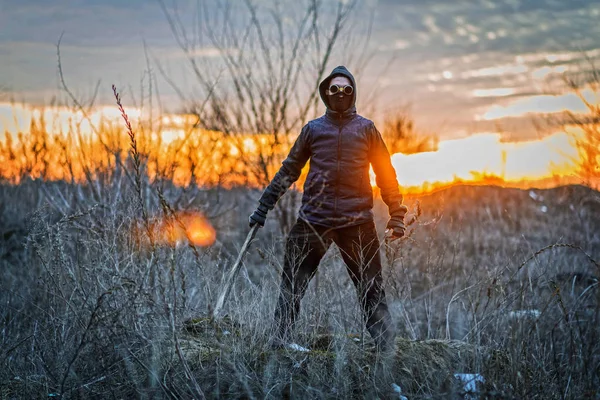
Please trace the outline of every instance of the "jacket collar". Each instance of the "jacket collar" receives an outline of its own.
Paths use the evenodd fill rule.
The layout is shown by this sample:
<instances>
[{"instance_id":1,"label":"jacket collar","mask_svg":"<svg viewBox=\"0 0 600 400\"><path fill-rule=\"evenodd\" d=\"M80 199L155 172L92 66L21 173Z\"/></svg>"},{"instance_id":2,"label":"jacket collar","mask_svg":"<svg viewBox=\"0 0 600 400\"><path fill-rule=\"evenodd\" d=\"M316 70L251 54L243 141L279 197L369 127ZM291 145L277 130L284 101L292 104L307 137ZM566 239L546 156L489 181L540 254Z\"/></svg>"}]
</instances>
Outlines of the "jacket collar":
<instances>
[{"instance_id":1,"label":"jacket collar","mask_svg":"<svg viewBox=\"0 0 600 400\"><path fill-rule=\"evenodd\" d=\"M326 110L326 116L333 121L338 124L345 122L353 118L357 115L356 108L354 105L347 110L342 113L332 110L328 108Z\"/></svg>"}]
</instances>

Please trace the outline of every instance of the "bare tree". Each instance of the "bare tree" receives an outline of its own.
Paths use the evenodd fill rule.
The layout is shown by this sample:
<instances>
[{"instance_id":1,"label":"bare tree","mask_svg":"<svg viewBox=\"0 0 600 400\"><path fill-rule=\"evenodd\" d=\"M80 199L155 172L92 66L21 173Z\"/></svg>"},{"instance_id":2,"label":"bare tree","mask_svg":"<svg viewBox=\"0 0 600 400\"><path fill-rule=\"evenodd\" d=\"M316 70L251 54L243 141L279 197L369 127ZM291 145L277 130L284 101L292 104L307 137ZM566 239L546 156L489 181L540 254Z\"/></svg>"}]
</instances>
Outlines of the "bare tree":
<instances>
[{"instance_id":1,"label":"bare tree","mask_svg":"<svg viewBox=\"0 0 600 400\"><path fill-rule=\"evenodd\" d=\"M400 152L405 154L409 154L436 150L438 140L436 136L430 134L426 134L416 131L413 120L409 111L405 108L388 114L385 118L382 133L382 135L390 153L392 154Z\"/></svg>"},{"instance_id":2,"label":"bare tree","mask_svg":"<svg viewBox=\"0 0 600 400\"><path fill-rule=\"evenodd\" d=\"M570 135L577 149L579 158L575 161L579 168L580 175L588 186L597 186L600 176L600 99L598 94L600 90L600 72L592 59L587 58L589 68L581 72L565 75L565 81L569 89L575 93L587 109L587 113L583 115L575 113L571 111L566 112L568 117L565 129Z\"/></svg>"},{"instance_id":3,"label":"bare tree","mask_svg":"<svg viewBox=\"0 0 600 400\"><path fill-rule=\"evenodd\" d=\"M344 51L339 60L359 69L365 68L372 20L366 18L367 34L356 36L350 34L357 26L353 14L357 8L357 0L341 1L314 0L274 2L267 5L254 0L232 1L197 0L191 22L185 23L175 1L167 5L164 0L160 0L162 9L178 44L184 54L200 88L202 101L187 98L184 90L176 87L179 97L188 106L186 111L197 115L201 128L222 132L236 145L236 157L244 169L246 184L264 187L271 179L290 145L306 122L317 114L319 103L318 84L329 72L332 56L352 42L353 51ZM300 197L293 191L281 199L276 210L282 229L287 230L294 220L294 209ZM174 87L173 80L165 76Z\"/></svg>"}]
</instances>

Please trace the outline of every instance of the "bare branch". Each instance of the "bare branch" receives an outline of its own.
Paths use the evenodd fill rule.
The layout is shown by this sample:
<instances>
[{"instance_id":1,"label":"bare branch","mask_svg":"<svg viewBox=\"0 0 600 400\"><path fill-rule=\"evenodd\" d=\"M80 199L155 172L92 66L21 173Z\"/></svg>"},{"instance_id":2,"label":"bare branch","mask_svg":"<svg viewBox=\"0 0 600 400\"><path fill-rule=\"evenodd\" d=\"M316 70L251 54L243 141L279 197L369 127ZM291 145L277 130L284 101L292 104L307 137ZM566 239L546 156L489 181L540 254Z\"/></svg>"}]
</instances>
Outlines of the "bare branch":
<instances>
[{"instance_id":1,"label":"bare branch","mask_svg":"<svg viewBox=\"0 0 600 400\"><path fill-rule=\"evenodd\" d=\"M60 83L62 88L67 94L76 107L82 114L87 122L88 122L91 129L98 139L100 143L109 154L113 154L114 153L102 138L102 136L94 124L89 116L89 112L81 104L70 90L66 83L63 72L61 58L60 47L64 33L62 32L58 40L56 47L57 60ZM129 180L133 183L133 178L124 166L119 158L116 156L116 160L125 172ZM85 163L81 163L89 180L91 175L88 168ZM98 202L100 198L99 192L98 194L94 186L92 186L93 194ZM81 134L79 134L80 143L81 141Z\"/></svg>"}]
</instances>

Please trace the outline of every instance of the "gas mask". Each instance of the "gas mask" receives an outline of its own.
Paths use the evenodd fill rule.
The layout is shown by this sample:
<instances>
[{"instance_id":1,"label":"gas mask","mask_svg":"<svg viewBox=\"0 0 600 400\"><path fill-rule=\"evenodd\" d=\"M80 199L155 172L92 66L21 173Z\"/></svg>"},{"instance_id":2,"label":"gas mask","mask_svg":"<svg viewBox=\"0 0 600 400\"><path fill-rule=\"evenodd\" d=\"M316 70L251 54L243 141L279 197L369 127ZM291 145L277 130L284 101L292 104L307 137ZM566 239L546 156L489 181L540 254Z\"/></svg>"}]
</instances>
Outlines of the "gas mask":
<instances>
[{"instance_id":1,"label":"gas mask","mask_svg":"<svg viewBox=\"0 0 600 400\"><path fill-rule=\"evenodd\" d=\"M350 108L352 101L352 95L348 95L341 93L333 95L328 95L328 99L330 107L333 111L342 113Z\"/></svg>"}]
</instances>

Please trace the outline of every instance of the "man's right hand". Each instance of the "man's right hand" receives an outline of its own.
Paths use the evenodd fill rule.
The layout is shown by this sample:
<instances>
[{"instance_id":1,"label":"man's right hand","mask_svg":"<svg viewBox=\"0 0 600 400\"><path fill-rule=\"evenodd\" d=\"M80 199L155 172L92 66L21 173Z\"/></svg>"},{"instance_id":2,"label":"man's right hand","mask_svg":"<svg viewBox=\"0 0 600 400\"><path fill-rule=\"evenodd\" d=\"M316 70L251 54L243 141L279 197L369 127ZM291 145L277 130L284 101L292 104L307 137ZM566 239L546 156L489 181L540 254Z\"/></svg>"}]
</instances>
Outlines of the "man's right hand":
<instances>
[{"instance_id":1,"label":"man's right hand","mask_svg":"<svg viewBox=\"0 0 600 400\"><path fill-rule=\"evenodd\" d=\"M406 229L404 222L404 217L396 217L392 216L388 222L386 229L386 233L389 232L391 240L393 241L400 238L404 237Z\"/></svg>"},{"instance_id":2,"label":"man's right hand","mask_svg":"<svg viewBox=\"0 0 600 400\"><path fill-rule=\"evenodd\" d=\"M269 209L263 204L259 202L259 205L257 209L250 215L249 219L249 223L250 227L252 227L257 224L261 227L263 227L264 226Z\"/></svg>"}]
</instances>

